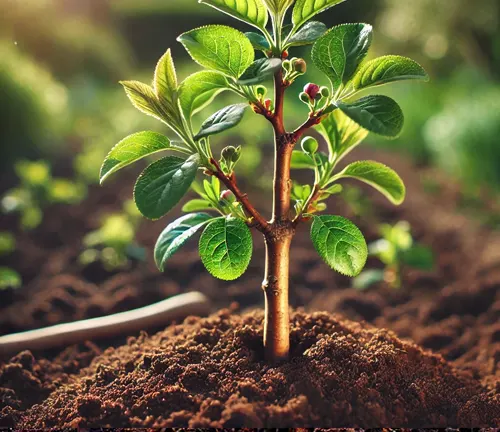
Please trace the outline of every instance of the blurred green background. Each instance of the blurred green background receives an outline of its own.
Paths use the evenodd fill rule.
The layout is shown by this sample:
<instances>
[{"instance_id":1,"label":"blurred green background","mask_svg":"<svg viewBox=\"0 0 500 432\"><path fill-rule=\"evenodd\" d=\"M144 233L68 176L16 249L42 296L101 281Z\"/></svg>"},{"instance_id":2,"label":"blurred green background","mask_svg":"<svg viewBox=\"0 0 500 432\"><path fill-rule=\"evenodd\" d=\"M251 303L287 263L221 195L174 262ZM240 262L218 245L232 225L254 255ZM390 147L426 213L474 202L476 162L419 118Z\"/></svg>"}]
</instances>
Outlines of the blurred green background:
<instances>
[{"instance_id":1,"label":"blurred green background","mask_svg":"<svg viewBox=\"0 0 500 432\"><path fill-rule=\"evenodd\" d=\"M150 80L155 63L168 47L172 47L181 80L199 67L187 59L185 51L175 39L181 32L208 23L231 24L247 32L249 27L192 0L3 0L0 21L0 123L2 191L15 182L14 165L20 159L45 159L61 175L72 178L79 184L91 184L97 181L100 163L111 147L127 134L144 129L164 131L161 125L135 111L128 102L117 80L122 79ZM370 144L410 154L418 163L440 166L474 192L477 188L500 189L500 34L499 30L500 8L499 0L420 0L411 2L398 0L349 0L318 17L330 26L342 22L365 21L375 25L374 54L400 54L415 58L427 69L432 78L429 84L399 84L386 91L400 102L406 115L406 127L403 135L395 141L385 142L370 137ZM233 131L227 139L237 144L246 144L243 171L251 172L262 163L261 148L269 143L272 134L264 121L256 116L247 116L244 124ZM299 122L306 112L302 104L290 97L289 106L290 123ZM311 68L313 78L323 85L326 80ZM221 97L218 106L228 102Z\"/></svg>"}]
</instances>

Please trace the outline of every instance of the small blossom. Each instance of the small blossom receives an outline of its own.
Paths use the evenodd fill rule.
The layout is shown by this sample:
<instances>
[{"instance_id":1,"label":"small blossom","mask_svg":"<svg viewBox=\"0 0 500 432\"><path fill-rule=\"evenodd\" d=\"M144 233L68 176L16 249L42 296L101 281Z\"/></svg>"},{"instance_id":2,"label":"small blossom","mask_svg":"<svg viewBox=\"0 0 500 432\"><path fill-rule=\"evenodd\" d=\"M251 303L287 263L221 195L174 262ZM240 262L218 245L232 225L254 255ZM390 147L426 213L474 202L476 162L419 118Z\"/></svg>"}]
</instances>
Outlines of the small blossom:
<instances>
[{"instance_id":1,"label":"small blossom","mask_svg":"<svg viewBox=\"0 0 500 432\"><path fill-rule=\"evenodd\" d=\"M320 87L318 85L311 83L307 83L304 88L304 92L309 96L310 100L314 100L317 96L320 91Z\"/></svg>"},{"instance_id":2,"label":"small blossom","mask_svg":"<svg viewBox=\"0 0 500 432\"><path fill-rule=\"evenodd\" d=\"M225 190L221 192L220 199L223 200L229 201L231 202L233 200L234 196L233 192L232 192L229 190Z\"/></svg>"}]
</instances>

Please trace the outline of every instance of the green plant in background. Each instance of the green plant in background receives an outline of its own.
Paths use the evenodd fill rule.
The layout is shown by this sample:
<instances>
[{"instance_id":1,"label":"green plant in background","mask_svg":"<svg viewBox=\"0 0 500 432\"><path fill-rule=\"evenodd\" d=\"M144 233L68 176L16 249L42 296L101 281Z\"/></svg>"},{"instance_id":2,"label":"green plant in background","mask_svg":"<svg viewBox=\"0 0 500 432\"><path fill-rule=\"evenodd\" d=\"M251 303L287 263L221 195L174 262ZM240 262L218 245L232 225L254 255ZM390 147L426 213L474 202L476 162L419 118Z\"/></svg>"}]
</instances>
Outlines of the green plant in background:
<instances>
[{"instance_id":1,"label":"green plant in background","mask_svg":"<svg viewBox=\"0 0 500 432\"><path fill-rule=\"evenodd\" d=\"M0 291L10 289L15 289L20 287L22 283L21 276L14 270L8 267L0 266ZM0 232L0 258L10 254L15 250L16 246L16 242L15 238L11 233L7 232Z\"/></svg>"},{"instance_id":2,"label":"green plant in background","mask_svg":"<svg viewBox=\"0 0 500 432\"><path fill-rule=\"evenodd\" d=\"M345 24L327 30L323 24L310 19L342 1L288 0L200 0L204 3L253 26L256 30L245 34L228 26L211 25L188 31L178 38L193 59L206 70L194 73L179 84L170 50L157 63L152 86L134 80L122 82L129 99L136 108L166 124L176 135L175 140L149 130L133 134L116 145L106 158L101 169L101 181L128 165L147 156L169 150L178 154L160 158L145 169L138 179L134 191L135 203L143 215L153 220L163 217L184 197L200 171L210 179L194 187L200 196L198 201L186 204L185 210L193 211L167 226L156 243L155 258L161 270L170 257L193 236L200 231L199 251L203 263L211 274L223 280L234 280L244 273L251 259L253 245L250 228L255 228L263 234L266 245L266 271L263 284L265 299L264 343L269 361L288 358L289 351L289 317L288 313L289 251L297 227L304 222L311 222L311 239L320 256L334 269L349 276L357 276L364 266L368 255L367 245L359 229L347 219L334 215L319 215L326 207L323 201L340 191L339 181L348 178L358 179L376 188L397 206L405 199L405 187L399 176L385 165L371 161L354 162L340 171L337 164L371 132L390 138L398 136L403 128L403 114L396 102L387 96L370 95L359 98L360 92L391 82L410 79L427 80L427 75L420 65L405 57L389 56L366 60L372 39L372 27L367 24ZM239 158L245 158L245 147L230 146L223 149L220 158L213 153L211 138L238 125L249 107L271 123L275 137L274 201L271 220L266 219L239 188L235 172ZM310 83L297 95L310 111L304 123L290 132L284 122L284 95L298 76L308 72L304 59L288 58L288 51L295 47L312 44L311 61L331 82L325 87ZM223 91L231 91L245 101L221 109L206 119L198 130L193 128L193 116ZM292 166L314 171L314 184L292 187L290 172ZM317 141L306 135L315 126L328 143L326 152L320 151ZM274 98L268 98L266 83L274 78ZM285 24L285 16L292 7L292 24ZM215 210L215 215L198 210ZM293 150L300 141L302 150ZM292 211L292 191L296 210Z\"/></svg>"},{"instance_id":3,"label":"green plant in background","mask_svg":"<svg viewBox=\"0 0 500 432\"><path fill-rule=\"evenodd\" d=\"M15 163L15 171L20 181L18 186L6 192L1 201L1 208L4 213L10 213L14 212L19 213L21 217L20 222L22 228L28 230L33 229L40 225L43 219L43 211L48 205L60 203L65 204L74 204L83 200L86 195L86 187L80 184L64 178L57 178L52 176L49 164L45 161L31 161L23 160Z\"/></svg>"},{"instance_id":4,"label":"green plant in background","mask_svg":"<svg viewBox=\"0 0 500 432\"><path fill-rule=\"evenodd\" d=\"M144 248L137 245L134 241L136 232L140 223L141 215L138 211L133 201L129 200L124 203L123 210L121 213L106 214L103 218L100 228L87 234L82 241L85 249L80 255L79 262L85 266L95 262L100 261L105 269L109 271L113 271L127 266L131 260L144 261L146 257Z\"/></svg>"},{"instance_id":5,"label":"green plant in background","mask_svg":"<svg viewBox=\"0 0 500 432\"><path fill-rule=\"evenodd\" d=\"M374 269L369 269L364 271L352 281L355 288L363 290L368 288L372 285L384 281L392 288L401 288L402 284L402 271L404 267L431 271L434 266L434 258L432 250L422 245L415 243L412 237L409 222L401 221L393 226L385 224L380 227L380 233L382 238L369 245L369 254L379 259L385 266L384 270Z\"/></svg>"}]
</instances>

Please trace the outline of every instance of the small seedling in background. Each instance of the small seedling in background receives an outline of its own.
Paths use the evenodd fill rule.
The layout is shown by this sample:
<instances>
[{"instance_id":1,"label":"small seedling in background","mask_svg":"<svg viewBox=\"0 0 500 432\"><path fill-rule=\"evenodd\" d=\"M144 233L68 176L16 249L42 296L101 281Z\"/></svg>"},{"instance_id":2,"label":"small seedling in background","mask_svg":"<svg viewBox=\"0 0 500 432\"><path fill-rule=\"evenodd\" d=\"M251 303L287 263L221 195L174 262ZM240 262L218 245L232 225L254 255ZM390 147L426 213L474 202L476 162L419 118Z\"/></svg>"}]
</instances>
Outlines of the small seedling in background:
<instances>
[{"instance_id":1,"label":"small seedling in background","mask_svg":"<svg viewBox=\"0 0 500 432\"><path fill-rule=\"evenodd\" d=\"M0 267L0 291L10 289L15 289L21 287L22 281L20 275L14 270L10 268L6 267ZM10 254L15 250L16 246L16 242L15 238L11 233L7 232L0 232L0 257L6 256Z\"/></svg>"},{"instance_id":2,"label":"small seedling in background","mask_svg":"<svg viewBox=\"0 0 500 432\"><path fill-rule=\"evenodd\" d=\"M48 205L60 203L67 204L74 204L84 200L86 193L86 187L82 185L63 178L56 178L52 176L49 164L44 161L31 161L23 160L15 164L15 170L20 182L18 186L8 191L3 197L1 203L3 213L10 213L15 212L20 214L20 223L22 228L26 230L30 230L39 226L43 219L43 211Z\"/></svg>"},{"instance_id":3,"label":"small seedling in background","mask_svg":"<svg viewBox=\"0 0 500 432\"><path fill-rule=\"evenodd\" d=\"M111 150L101 168L101 182L120 169L144 157L163 151L177 152L177 156L166 156L152 163L139 177L134 190L135 202L143 215L154 220L165 216L182 198L193 185L200 198L187 204L183 209L189 213L167 226L156 243L155 256L158 267L163 271L169 258L200 231L199 250L203 264L212 275L223 280L235 280L245 272L251 259L253 247L251 227L262 233L266 246L266 270L263 286L265 296L264 345L269 362L283 360L289 356L289 252L296 230L302 223L311 223L311 239L320 256L335 270L352 277L357 276L364 267L369 252L361 231L350 221L337 215L318 215L326 209L325 200L340 191L339 182L349 177L371 184L397 206L405 199L405 187L399 176L385 165L371 161L353 162L340 171L337 165L371 132L390 138L398 137L403 127L403 113L397 103L387 96L370 95L359 98L360 92L388 83L410 79L427 80L428 76L420 65L410 59L398 56L387 56L366 60L373 36L372 26L363 23L338 25L328 30L321 22L310 20L343 0L312 1L308 0L201 0L199 1L254 27L254 32L244 33L224 25L209 25L186 32L178 38L194 61L205 69L191 75L179 83L170 49L158 62L151 85L135 81L121 82L132 104L142 112L165 123L178 138L173 140L159 133L139 132L124 139ZM245 146L223 150L220 157L213 151L211 139L239 124L248 109L268 120L274 132L275 144L274 202L270 219L265 218L239 188L234 168L238 157L245 157ZM295 91L296 97L309 107L309 112L304 122L292 131L286 130L284 116L285 94L299 75L305 74L309 68L304 60L288 56L295 46L312 45L311 62L330 80L328 85L309 84ZM192 118L224 90L243 98L243 102L228 106L216 112L194 129ZM292 186L291 168L311 169L314 173L314 184ZM316 127L328 144L325 153L313 138L305 136ZM208 177L201 185L194 183L198 172ZM268 91L265 84L274 79L274 91ZM291 15L290 26L284 19ZM201 210L215 210L215 215Z\"/></svg>"},{"instance_id":4,"label":"small seedling in background","mask_svg":"<svg viewBox=\"0 0 500 432\"><path fill-rule=\"evenodd\" d=\"M105 215L102 221L100 228L87 234L84 238L83 242L85 249L81 254L78 261L85 266L98 261L102 263L104 268L108 271L113 271L127 266L131 260L144 261L146 257L145 249L137 245L134 241L135 235L141 219L141 215L133 202L129 200L124 203L123 212L119 213Z\"/></svg>"},{"instance_id":5,"label":"small seedling in background","mask_svg":"<svg viewBox=\"0 0 500 432\"><path fill-rule=\"evenodd\" d=\"M402 284L402 272L405 267L427 271L433 270L434 264L434 257L431 249L419 244L415 243L412 237L409 222L402 221L393 226L385 224L380 227L380 233L382 237L368 246L369 254L378 258L385 266L384 270L376 269L365 270L353 280L353 286L358 289L363 290L368 288L372 285L383 281L393 288L401 288Z\"/></svg>"}]
</instances>

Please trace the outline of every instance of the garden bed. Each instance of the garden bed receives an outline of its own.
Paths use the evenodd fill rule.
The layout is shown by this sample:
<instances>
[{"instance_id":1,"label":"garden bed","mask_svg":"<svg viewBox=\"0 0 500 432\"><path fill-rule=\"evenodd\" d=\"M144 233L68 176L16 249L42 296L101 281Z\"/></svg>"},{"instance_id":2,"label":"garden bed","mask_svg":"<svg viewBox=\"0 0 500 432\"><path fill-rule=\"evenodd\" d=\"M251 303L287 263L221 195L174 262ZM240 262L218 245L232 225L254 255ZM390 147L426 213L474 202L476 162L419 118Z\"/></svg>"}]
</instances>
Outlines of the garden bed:
<instances>
[{"instance_id":1,"label":"garden bed","mask_svg":"<svg viewBox=\"0 0 500 432\"><path fill-rule=\"evenodd\" d=\"M68 348L61 352L23 354L0 365L0 425L31 427L92 425L185 426L200 427L259 425L275 426L318 425L376 426L392 424L414 426L498 426L500 422L500 270L500 234L464 214L458 187L433 171L419 169L397 156L377 153L376 158L399 170L408 186L407 202L396 209L367 188L374 212L357 219L341 199L332 201L330 213L352 217L371 241L377 239L377 224L409 220L415 239L433 248L437 260L434 272L406 271L404 288L396 291L380 285L362 293L350 287L350 282L320 262L303 227L293 242L291 274L291 304L312 311L325 310L335 315L315 315L316 327L307 314L294 314L293 355L291 362L271 369L263 363L260 338L262 315L254 313L230 316L225 312L205 320L191 319L183 325L167 329L150 338L144 334L125 343L125 338ZM240 281L227 284L212 279L199 261L195 241L171 261L164 276L157 272L150 255L147 263L136 263L122 272L108 273L98 266L81 269L76 262L82 234L97 226L99 215L87 212L90 207L106 211L119 208L116 199L130 196L130 185L116 182L113 187L92 190L88 201L78 207L53 209L48 223L33 236L24 235L13 259L25 267L21 272L28 282L19 292L1 302L0 332L5 333L103 315L142 306L184 291L197 290L209 295L217 309L236 301L242 310L262 306L263 243L256 237L254 257L248 272ZM138 239L150 251L165 222L143 223ZM398 335L348 321L337 314L392 330ZM222 383L211 388L195 387L211 380ZM396 337L412 339L429 353ZM374 158L373 152L364 149L362 158ZM423 180L432 179L433 188L423 187ZM434 354L442 354L448 363Z\"/></svg>"},{"instance_id":2,"label":"garden bed","mask_svg":"<svg viewBox=\"0 0 500 432\"><path fill-rule=\"evenodd\" d=\"M262 312L236 315L227 310L206 319L190 318L181 325L168 328L151 337L144 335L129 339L127 344L115 349L110 348L94 360L90 367L67 379L67 384L51 392L54 384L41 381L35 392L48 394L48 398L17 417L18 425L23 428L114 426L119 425L158 427L212 427L316 425L376 426L382 424L447 426L445 425L482 426L497 423L499 419L498 400L493 394L487 394L480 384L468 374L456 371L440 357L423 351L414 344L402 342L390 332L336 318L324 313L311 314L295 313L292 317L292 353L290 361L281 365L271 366L265 362L262 344ZM34 383L37 379L32 360L26 353L24 362L10 365L11 383L20 390L16 396L22 399L32 397ZM19 415L12 409L12 417ZM43 369L37 371L43 378Z\"/></svg>"}]
</instances>

